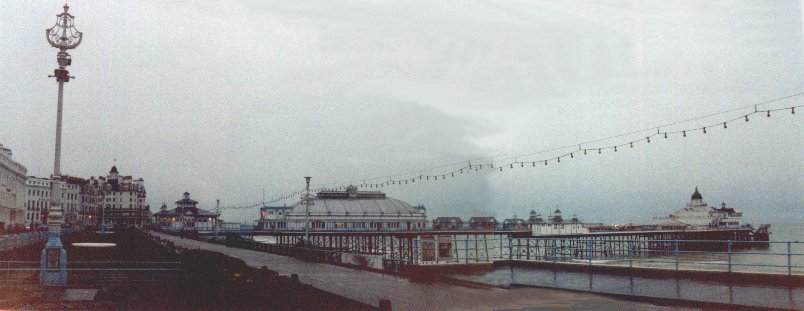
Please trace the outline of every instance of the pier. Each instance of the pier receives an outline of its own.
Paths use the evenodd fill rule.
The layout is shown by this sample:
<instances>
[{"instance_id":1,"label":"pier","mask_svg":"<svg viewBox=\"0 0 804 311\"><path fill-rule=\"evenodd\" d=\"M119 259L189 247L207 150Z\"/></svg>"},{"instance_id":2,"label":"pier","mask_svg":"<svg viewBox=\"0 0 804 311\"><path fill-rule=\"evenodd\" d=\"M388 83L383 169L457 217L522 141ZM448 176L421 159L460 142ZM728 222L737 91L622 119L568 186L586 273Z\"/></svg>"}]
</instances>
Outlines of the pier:
<instances>
[{"instance_id":1,"label":"pier","mask_svg":"<svg viewBox=\"0 0 804 311\"><path fill-rule=\"evenodd\" d=\"M439 282L412 282L404 276L375 272L318 262L280 255L268 252L269 245L265 244L262 249L246 249L242 246L236 247L210 243L152 231L151 236L170 243L178 248L207 250L218 252L243 260L249 265L256 268L264 266L283 275L296 275L301 282L344 297L379 307L381 300L388 300L392 310L487 310L495 308L511 308L542 307L587 309L591 308L622 309L650 309L652 305L639 302L616 300L591 293L578 293L540 288L499 289L489 285L456 286ZM271 250L279 250L281 246L276 246ZM255 248L258 242L250 245Z\"/></svg>"},{"instance_id":2,"label":"pier","mask_svg":"<svg viewBox=\"0 0 804 311\"><path fill-rule=\"evenodd\" d=\"M418 261L411 265L399 265L397 261L376 254L340 252L300 246L254 242L246 239L227 241L225 246L159 233L152 234L182 247L212 250L245 260L252 266L264 265L281 273L296 274L304 282L348 298L370 304L377 304L378 299L389 299L396 309L420 309L425 307L441 309L487 309L512 298L511 293L529 294L521 291L552 287L578 291L591 291L627 300L648 302L659 301L669 305L729 308L739 307L788 308L802 305L799 299L803 284L802 267L797 260L791 276L780 273L750 273L738 271L709 271L688 268L682 260L677 271L673 265L661 267L645 267L645 263L658 258L649 255L635 256L631 266L585 259L581 260L551 256L546 259L534 256L528 261L524 251L529 240L533 252L536 239L552 241L554 238L518 238L497 236L486 232L488 248L474 248L474 241L483 246L479 239L483 234L477 233L476 238L451 240L450 256L441 256L434 252L439 261ZM638 288L657 288L668 282L678 284L678 293L689 293L696 290L721 292L723 287L732 288L738 293L769 292L791 298L771 303L760 300L749 300L721 295L696 296L687 294L673 296L663 295L661 290L647 291ZM544 271L555 273L555 282L527 283L527 271ZM631 291L617 284L616 291L601 291L609 278L620 284L623 278L636 280L637 287ZM442 294L457 298L449 301L431 300ZM421 260L426 248L411 250ZM413 245L423 245L427 239L413 238ZM407 281L421 279L423 275L431 280L424 283ZM455 303L465 298L475 304ZM593 280L591 287L584 287L586 280ZM462 272L473 267L474 272L467 275ZM509 269L520 276L500 272ZM499 281L501 275L515 281ZM790 258L800 258L801 253L796 253ZM338 235L330 233L335 241ZM491 256L484 257L486 249ZM416 294L424 295L417 299Z\"/></svg>"},{"instance_id":3,"label":"pier","mask_svg":"<svg viewBox=\"0 0 804 311\"><path fill-rule=\"evenodd\" d=\"M669 230L601 232L581 234L541 236L533 237L529 230L469 230L375 231L309 231L309 240L305 245L303 232L293 231L259 231L241 232L250 237L259 236L270 236L277 245L294 247L304 245L325 252L349 253L381 257L386 266L412 266L436 264L474 264L513 259L540 260L556 262L576 259L590 259L631 258L631 263L643 257L694 252L721 251L727 254L741 249L769 247L766 241L752 241L751 229L732 229L728 230ZM790 257L797 256L791 250Z\"/></svg>"}]
</instances>

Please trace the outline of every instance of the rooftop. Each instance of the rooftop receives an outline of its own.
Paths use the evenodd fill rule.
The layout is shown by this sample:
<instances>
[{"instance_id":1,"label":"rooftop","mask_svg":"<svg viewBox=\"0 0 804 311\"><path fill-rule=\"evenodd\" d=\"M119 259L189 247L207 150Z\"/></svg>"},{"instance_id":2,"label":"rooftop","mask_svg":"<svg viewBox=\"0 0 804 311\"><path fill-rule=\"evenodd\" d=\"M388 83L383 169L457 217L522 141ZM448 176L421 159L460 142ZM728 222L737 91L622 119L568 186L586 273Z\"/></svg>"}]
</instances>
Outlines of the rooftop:
<instances>
[{"instance_id":1,"label":"rooftop","mask_svg":"<svg viewBox=\"0 0 804 311\"><path fill-rule=\"evenodd\" d=\"M358 191L357 186L349 186L345 191L330 190L320 191L316 195L312 205L309 208L311 215L353 215L380 216L384 215L389 216L395 215L406 216L417 216L421 217L425 215L424 209L420 207L415 207L403 201L396 199L387 197L386 194L378 191ZM300 216L305 215L305 206L298 202L291 206L291 211L287 213L292 216Z\"/></svg>"}]
</instances>

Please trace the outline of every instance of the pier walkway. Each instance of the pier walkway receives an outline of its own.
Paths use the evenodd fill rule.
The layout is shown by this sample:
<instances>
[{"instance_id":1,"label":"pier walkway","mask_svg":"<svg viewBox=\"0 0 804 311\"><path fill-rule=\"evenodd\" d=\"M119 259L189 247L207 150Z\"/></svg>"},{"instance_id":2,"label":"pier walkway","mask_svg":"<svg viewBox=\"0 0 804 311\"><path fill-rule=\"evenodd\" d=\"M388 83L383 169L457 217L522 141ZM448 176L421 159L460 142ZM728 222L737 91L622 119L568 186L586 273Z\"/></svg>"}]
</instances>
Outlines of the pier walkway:
<instances>
[{"instance_id":1,"label":"pier walkway","mask_svg":"<svg viewBox=\"0 0 804 311\"><path fill-rule=\"evenodd\" d=\"M178 246L186 248L214 251L244 260L248 265L257 268L264 266L281 274L297 274L300 281L326 291L351 299L376 306L381 299L390 299L393 310L478 310L540 308L557 308L573 310L601 309L610 310L682 310L676 307L662 307L645 303L617 300L596 294L540 288L489 289L464 287L440 283L424 283L412 282L406 278L320 263L307 262L295 258L208 243L155 232L150 233Z\"/></svg>"}]
</instances>

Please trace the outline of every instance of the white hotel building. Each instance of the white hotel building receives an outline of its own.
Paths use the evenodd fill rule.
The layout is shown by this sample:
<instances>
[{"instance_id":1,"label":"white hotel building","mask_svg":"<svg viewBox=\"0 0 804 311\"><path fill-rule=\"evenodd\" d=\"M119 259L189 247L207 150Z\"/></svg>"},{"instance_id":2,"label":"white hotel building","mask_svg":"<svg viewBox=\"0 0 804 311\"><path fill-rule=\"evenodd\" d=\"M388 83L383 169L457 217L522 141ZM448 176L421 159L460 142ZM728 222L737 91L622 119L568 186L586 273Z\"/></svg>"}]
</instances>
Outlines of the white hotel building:
<instances>
[{"instance_id":1,"label":"white hotel building","mask_svg":"<svg viewBox=\"0 0 804 311\"><path fill-rule=\"evenodd\" d=\"M44 224L46 221L45 217L50 206L50 200L51 180L47 178L41 178L33 176L29 176L26 181L27 194L26 211L26 224L30 225L32 223L35 225Z\"/></svg>"},{"instance_id":2,"label":"white hotel building","mask_svg":"<svg viewBox=\"0 0 804 311\"><path fill-rule=\"evenodd\" d=\"M27 199L25 204L26 214L24 223L29 226L32 225L40 225L46 223L46 216L50 208L51 196L50 196L52 179L48 178L44 178L33 176L28 176L26 182L26 187ZM81 187L86 181L85 179L69 176L62 176L62 212L64 216L64 225L71 227L81 225L80 219L81 213Z\"/></svg>"},{"instance_id":3,"label":"white hotel building","mask_svg":"<svg viewBox=\"0 0 804 311\"><path fill-rule=\"evenodd\" d=\"M10 149L0 144L0 229L3 229L12 224L23 224L25 220L26 185L25 187L27 170L25 166L13 160L13 153Z\"/></svg>"},{"instance_id":4,"label":"white hotel building","mask_svg":"<svg viewBox=\"0 0 804 311\"><path fill-rule=\"evenodd\" d=\"M89 180L90 185L97 185L97 197L89 197L85 196L84 201L89 199L95 201L97 206L93 220L89 222L108 227L120 228L133 227L140 228L145 225L150 221L151 215L150 209L146 202L146 192L143 178L139 178L135 179L131 176L126 176L120 175L116 166L113 166L110 170L106 177L100 177L96 180L94 177Z\"/></svg>"}]
</instances>

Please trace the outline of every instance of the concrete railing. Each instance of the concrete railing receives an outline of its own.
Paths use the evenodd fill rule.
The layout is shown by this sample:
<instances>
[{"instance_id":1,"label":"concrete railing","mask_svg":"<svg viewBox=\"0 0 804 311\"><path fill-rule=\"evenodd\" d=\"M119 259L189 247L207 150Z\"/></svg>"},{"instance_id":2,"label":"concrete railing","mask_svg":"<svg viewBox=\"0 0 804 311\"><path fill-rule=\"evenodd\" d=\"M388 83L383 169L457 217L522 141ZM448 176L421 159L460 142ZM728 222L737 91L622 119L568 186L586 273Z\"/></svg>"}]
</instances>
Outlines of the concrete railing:
<instances>
[{"instance_id":1,"label":"concrete railing","mask_svg":"<svg viewBox=\"0 0 804 311\"><path fill-rule=\"evenodd\" d=\"M47 241L48 237L48 231L37 231L35 232L30 232L14 234L9 234L0 236L0 251L10 251L19 248L28 246L42 242ZM79 228L62 228L61 235L70 234L82 230Z\"/></svg>"}]
</instances>

